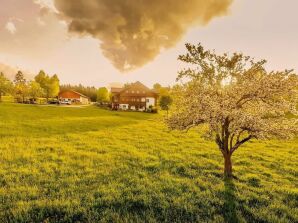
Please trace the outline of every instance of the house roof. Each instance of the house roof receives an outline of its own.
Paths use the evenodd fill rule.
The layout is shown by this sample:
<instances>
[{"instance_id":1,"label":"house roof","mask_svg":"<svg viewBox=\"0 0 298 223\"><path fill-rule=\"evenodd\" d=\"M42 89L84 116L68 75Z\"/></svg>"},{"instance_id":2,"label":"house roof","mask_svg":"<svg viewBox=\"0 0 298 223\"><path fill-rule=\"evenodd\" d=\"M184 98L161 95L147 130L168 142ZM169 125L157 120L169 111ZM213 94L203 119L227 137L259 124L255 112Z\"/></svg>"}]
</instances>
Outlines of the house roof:
<instances>
[{"instance_id":1,"label":"house roof","mask_svg":"<svg viewBox=\"0 0 298 223\"><path fill-rule=\"evenodd\" d=\"M73 91L73 92L78 94L83 97L88 98L89 98L89 97L80 93L76 91Z\"/></svg>"},{"instance_id":2,"label":"house roof","mask_svg":"<svg viewBox=\"0 0 298 223\"><path fill-rule=\"evenodd\" d=\"M111 93L118 93L122 91L124 89L122 88L118 88L112 87L111 89Z\"/></svg>"},{"instance_id":3,"label":"house roof","mask_svg":"<svg viewBox=\"0 0 298 223\"><path fill-rule=\"evenodd\" d=\"M150 89L139 81L138 81L134 83L133 83L126 88L136 87L140 87L144 88L149 91L151 91L151 89Z\"/></svg>"},{"instance_id":4,"label":"house roof","mask_svg":"<svg viewBox=\"0 0 298 223\"><path fill-rule=\"evenodd\" d=\"M156 92L156 91L149 88L139 81L138 80L137 82L130 84L127 86L123 88L111 88L111 93L118 94L123 92L131 88L137 87L135 88L141 88L145 89L149 92L156 94L158 94L158 92Z\"/></svg>"},{"instance_id":5,"label":"house roof","mask_svg":"<svg viewBox=\"0 0 298 223\"><path fill-rule=\"evenodd\" d=\"M66 92L72 92L76 94L81 96L82 97L90 99L89 98L89 97L84 95L79 92L72 90L65 90L61 92L59 92L59 95Z\"/></svg>"}]
</instances>

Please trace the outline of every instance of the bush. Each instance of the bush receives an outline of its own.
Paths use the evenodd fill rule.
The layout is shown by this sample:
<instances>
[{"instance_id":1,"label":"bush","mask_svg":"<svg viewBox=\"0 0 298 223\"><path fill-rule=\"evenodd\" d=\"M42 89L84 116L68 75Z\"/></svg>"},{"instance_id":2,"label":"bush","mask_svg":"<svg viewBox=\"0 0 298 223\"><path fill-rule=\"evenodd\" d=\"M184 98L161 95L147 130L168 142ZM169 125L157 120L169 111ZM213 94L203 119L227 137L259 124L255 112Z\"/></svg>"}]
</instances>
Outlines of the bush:
<instances>
[{"instance_id":1,"label":"bush","mask_svg":"<svg viewBox=\"0 0 298 223\"><path fill-rule=\"evenodd\" d=\"M149 113L158 113L158 111L157 107L151 106L151 104L147 110L146 108L146 112Z\"/></svg>"},{"instance_id":2,"label":"bush","mask_svg":"<svg viewBox=\"0 0 298 223\"><path fill-rule=\"evenodd\" d=\"M112 109L112 107L110 103L102 103L96 102L95 104L96 106L101 108L104 109Z\"/></svg>"}]
</instances>

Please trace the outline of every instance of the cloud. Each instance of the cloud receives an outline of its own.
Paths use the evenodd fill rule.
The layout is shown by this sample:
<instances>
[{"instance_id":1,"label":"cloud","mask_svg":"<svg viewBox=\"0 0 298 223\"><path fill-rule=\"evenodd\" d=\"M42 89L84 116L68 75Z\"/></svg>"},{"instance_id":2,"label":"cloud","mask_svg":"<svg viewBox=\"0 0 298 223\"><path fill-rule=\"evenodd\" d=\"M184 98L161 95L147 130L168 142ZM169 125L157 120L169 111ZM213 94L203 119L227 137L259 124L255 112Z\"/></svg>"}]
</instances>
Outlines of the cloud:
<instances>
[{"instance_id":1,"label":"cloud","mask_svg":"<svg viewBox=\"0 0 298 223\"><path fill-rule=\"evenodd\" d=\"M36 20L38 25L43 26L47 25L46 24L44 20L42 18L38 17Z\"/></svg>"},{"instance_id":2,"label":"cloud","mask_svg":"<svg viewBox=\"0 0 298 223\"><path fill-rule=\"evenodd\" d=\"M54 5L54 2L51 0L34 0L34 3L38 4L42 9L47 9L51 11L56 13L58 12Z\"/></svg>"},{"instance_id":3,"label":"cloud","mask_svg":"<svg viewBox=\"0 0 298 223\"><path fill-rule=\"evenodd\" d=\"M11 21L7 22L5 26L6 30L8 30L11 34L15 34L17 31L15 24Z\"/></svg>"},{"instance_id":4,"label":"cloud","mask_svg":"<svg viewBox=\"0 0 298 223\"><path fill-rule=\"evenodd\" d=\"M59 11L61 17L69 23L69 31L82 36L89 35L99 40L103 53L112 63L116 68L122 71L132 70L142 66L151 61L164 49L173 48L184 35L190 27L198 25L205 25L214 18L226 14L233 0L134 0L79 0L75 1L63 0L54 0L55 4L55 8Z\"/></svg>"},{"instance_id":5,"label":"cloud","mask_svg":"<svg viewBox=\"0 0 298 223\"><path fill-rule=\"evenodd\" d=\"M44 58L56 53L56 50L62 47L68 39L66 27L62 25L56 15L49 10L37 4L32 0L0 0L0 25L6 29L0 29L0 54L14 55L17 58L22 58L25 60Z\"/></svg>"}]
</instances>

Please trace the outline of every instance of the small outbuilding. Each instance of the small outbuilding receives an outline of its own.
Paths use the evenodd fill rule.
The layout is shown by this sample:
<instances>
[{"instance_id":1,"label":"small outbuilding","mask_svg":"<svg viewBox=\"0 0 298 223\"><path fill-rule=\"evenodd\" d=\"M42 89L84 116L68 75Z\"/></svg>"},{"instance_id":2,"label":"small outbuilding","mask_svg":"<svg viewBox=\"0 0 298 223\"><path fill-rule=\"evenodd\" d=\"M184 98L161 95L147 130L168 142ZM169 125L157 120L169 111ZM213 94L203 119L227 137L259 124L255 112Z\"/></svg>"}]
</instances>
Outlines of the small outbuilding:
<instances>
[{"instance_id":1,"label":"small outbuilding","mask_svg":"<svg viewBox=\"0 0 298 223\"><path fill-rule=\"evenodd\" d=\"M58 96L59 102L62 104L89 104L90 102L90 98L78 92L71 90L67 90L60 92Z\"/></svg>"}]
</instances>

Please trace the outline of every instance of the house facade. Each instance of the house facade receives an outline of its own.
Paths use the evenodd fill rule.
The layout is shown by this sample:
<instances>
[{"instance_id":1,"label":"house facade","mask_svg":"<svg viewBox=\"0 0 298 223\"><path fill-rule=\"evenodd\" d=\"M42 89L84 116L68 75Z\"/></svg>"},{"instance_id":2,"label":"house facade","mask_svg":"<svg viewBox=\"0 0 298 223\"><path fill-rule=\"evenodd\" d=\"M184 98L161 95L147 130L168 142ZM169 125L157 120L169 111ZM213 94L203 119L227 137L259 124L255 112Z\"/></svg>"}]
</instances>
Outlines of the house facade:
<instances>
[{"instance_id":1,"label":"house facade","mask_svg":"<svg viewBox=\"0 0 298 223\"><path fill-rule=\"evenodd\" d=\"M126 87L122 88L111 88L112 100L112 109L117 110L119 109L124 110L135 110L144 111L149 108L153 106L153 107L157 105L158 93L153 90L150 89L144 85L140 82L136 82L131 84Z\"/></svg>"},{"instance_id":2,"label":"house facade","mask_svg":"<svg viewBox=\"0 0 298 223\"><path fill-rule=\"evenodd\" d=\"M90 103L90 99L86 96L78 92L70 90L66 90L59 93L58 98L60 102L60 103L71 104L88 104Z\"/></svg>"}]
</instances>

